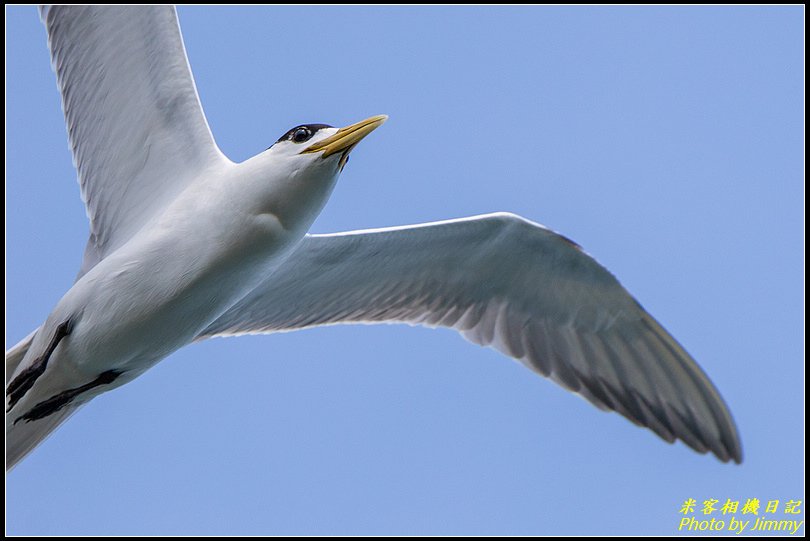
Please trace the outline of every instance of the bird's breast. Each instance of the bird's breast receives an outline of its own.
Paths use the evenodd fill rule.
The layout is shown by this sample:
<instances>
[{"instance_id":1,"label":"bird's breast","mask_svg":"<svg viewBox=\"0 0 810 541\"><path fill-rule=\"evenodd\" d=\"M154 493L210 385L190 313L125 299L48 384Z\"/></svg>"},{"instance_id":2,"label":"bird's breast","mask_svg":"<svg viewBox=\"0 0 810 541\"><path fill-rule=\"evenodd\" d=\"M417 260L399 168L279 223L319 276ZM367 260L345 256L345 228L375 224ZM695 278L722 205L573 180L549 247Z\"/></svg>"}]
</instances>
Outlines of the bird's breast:
<instances>
[{"instance_id":1,"label":"bird's breast","mask_svg":"<svg viewBox=\"0 0 810 541\"><path fill-rule=\"evenodd\" d=\"M284 228L275 216L269 213L224 219L215 217L195 224L176 221L168 227L155 227L106 258L74 285L61 304L63 312L78 312L72 358L94 372L96 365L124 370L142 370L196 338L198 333L248 293L279 265L300 238Z\"/></svg>"}]
</instances>

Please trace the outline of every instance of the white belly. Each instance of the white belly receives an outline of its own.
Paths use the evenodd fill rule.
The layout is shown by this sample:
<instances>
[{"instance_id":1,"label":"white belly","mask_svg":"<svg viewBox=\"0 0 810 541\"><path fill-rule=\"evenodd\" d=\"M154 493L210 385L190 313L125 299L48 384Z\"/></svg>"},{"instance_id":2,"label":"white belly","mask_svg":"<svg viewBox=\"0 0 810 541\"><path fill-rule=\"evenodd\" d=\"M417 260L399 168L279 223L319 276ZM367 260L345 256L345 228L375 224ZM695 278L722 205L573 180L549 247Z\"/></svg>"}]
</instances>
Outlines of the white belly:
<instances>
[{"instance_id":1,"label":"white belly","mask_svg":"<svg viewBox=\"0 0 810 541\"><path fill-rule=\"evenodd\" d=\"M249 217L250 223L233 225L209 236L185 234L174 226L172 230L158 228L141 236L104 260L84 276L65 296L49 318L56 325L66 317L74 318L73 330L54 362L76 372L80 379L94 378L101 372L113 369L136 376L173 351L194 340L198 333L245 295L280 264L300 237L285 230L268 215Z\"/></svg>"}]
</instances>

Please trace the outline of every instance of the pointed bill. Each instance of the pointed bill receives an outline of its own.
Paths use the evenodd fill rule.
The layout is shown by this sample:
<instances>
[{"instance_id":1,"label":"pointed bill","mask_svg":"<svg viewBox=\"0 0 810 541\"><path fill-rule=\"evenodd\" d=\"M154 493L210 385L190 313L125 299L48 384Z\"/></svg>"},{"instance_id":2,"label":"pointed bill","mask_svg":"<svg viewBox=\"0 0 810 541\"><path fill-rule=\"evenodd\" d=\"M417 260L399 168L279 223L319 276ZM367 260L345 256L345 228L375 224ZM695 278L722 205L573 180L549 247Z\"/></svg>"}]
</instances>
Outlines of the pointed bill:
<instances>
[{"instance_id":1,"label":"pointed bill","mask_svg":"<svg viewBox=\"0 0 810 541\"><path fill-rule=\"evenodd\" d=\"M302 151L301 153L308 153L323 152L322 158L326 158L339 152L345 152L346 156L351 151L354 146L388 119L388 115L377 115L340 129L333 135L323 140L317 142Z\"/></svg>"}]
</instances>

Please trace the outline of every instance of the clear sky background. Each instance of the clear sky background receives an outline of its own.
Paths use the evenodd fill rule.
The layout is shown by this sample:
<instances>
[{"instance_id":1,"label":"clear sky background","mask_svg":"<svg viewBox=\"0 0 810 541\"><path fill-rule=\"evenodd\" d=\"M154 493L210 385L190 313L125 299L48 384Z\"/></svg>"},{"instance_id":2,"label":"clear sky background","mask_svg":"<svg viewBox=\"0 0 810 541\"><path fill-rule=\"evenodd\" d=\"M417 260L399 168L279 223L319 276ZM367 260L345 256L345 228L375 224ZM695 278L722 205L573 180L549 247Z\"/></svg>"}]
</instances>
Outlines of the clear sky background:
<instances>
[{"instance_id":1,"label":"clear sky background","mask_svg":"<svg viewBox=\"0 0 810 541\"><path fill-rule=\"evenodd\" d=\"M451 331L395 326L334 327L280 335L212 340L179 350L135 382L94 400L7 476L7 532L22 534L675 534L684 499L804 499L804 10L800 7L673 8L521 7L412 8L314 7L221 8L187 7L178 13L204 110L220 148L235 162L261 152L293 125L318 121L340 126L383 112L391 119L356 149L314 231L327 232L421 222L498 211L513 211L573 238L616 275L635 297L692 353L721 391L738 422L746 458L742 466L722 464L595 408L491 349L476 347ZM6 7L6 238L7 348L37 327L70 286L79 267L87 230L42 27L34 7Z\"/></svg>"}]
</instances>

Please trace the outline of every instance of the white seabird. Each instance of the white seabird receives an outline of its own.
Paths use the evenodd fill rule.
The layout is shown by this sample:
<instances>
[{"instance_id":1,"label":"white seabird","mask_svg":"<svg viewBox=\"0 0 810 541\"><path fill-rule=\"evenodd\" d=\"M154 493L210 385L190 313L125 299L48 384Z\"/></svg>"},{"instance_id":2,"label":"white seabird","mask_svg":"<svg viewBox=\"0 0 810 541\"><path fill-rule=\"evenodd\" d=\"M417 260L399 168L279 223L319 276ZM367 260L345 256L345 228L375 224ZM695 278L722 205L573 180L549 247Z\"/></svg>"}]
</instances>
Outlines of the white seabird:
<instances>
[{"instance_id":1,"label":"white seabird","mask_svg":"<svg viewBox=\"0 0 810 541\"><path fill-rule=\"evenodd\" d=\"M717 390L689 355L626 291L611 274L568 239L519 216L502 213L418 225L323 235L307 235L308 229L325 204L353 146L386 120L382 114L341 129L319 124L296 126L265 152L236 165L218 150L202 113L173 7L60 7L42 9L82 194L90 221L90 236L77 280L40 327L6 353L6 431L7 469L18 462L74 411L93 397L130 381L181 346L207 337L295 330L325 324L398 322L455 328L474 343L490 345L604 409L613 410L671 442L678 438L699 452L712 451L720 460L741 462L742 452L736 427Z\"/></svg>"}]
</instances>

